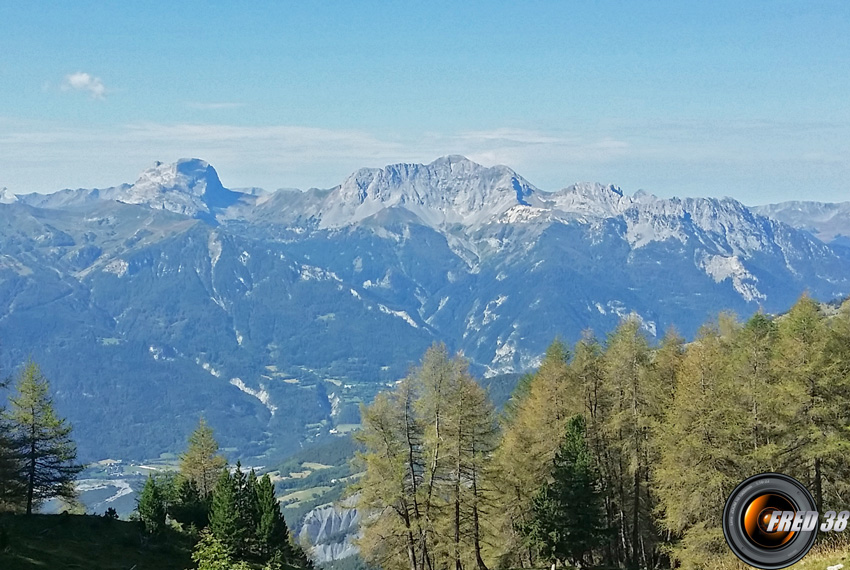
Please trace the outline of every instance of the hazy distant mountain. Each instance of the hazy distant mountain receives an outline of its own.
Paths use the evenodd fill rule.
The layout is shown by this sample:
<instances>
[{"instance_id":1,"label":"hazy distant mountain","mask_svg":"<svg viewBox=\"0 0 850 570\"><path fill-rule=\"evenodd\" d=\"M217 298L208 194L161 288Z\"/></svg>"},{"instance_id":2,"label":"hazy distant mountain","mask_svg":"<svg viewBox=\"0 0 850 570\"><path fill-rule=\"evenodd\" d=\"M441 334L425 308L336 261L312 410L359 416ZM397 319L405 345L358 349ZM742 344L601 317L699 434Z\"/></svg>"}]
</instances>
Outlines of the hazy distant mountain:
<instances>
[{"instance_id":1,"label":"hazy distant mountain","mask_svg":"<svg viewBox=\"0 0 850 570\"><path fill-rule=\"evenodd\" d=\"M227 189L223 187L214 168L204 161L197 159L182 159L173 164L165 164L158 162L143 172L135 183L102 189L86 190L65 190L46 195L31 194L18 197L21 202L43 208L58 208L79 207L96 200L110 200L128 204L143 205L153 209L160 209L192 217L213 216L220 211L235 204L243 194ZM254 195L245 193L244 198Z\"/></svg>"},{"instance_id":2,"label":"hazy distant mountain","mask_svg":"<svg viewBox=\"0 0 850 570\"><path fill-rule=\"evenodd\" d=\"M752 210L760 214L780 221L799 229L809 232L825 243L846 247L850 247L850 202L834 203L825 203L809 201L792 201L753 207Z\"/></svg>"},{"instance_id":3,"label":"hazy distant mountain","mask_svg":"<svg viewBox=\"0 0 850 570\"><path fill-rule=\"evenodd\" d=\"M850 293L850 259L843 248L826 245L807 232L762 215L732 199L661 199L642 192L630 197L611 185L577 184L553 193L542 192L506 166L487 168L459 156L447 156L427 165L403 164L357 171L332 189L235 192L223 187L211 165L196 159L154 165L135 182L102 190L66 190L47 196L30 194L0 206L0 355L3 370L32 356L42 363L57 389L61 409L75 422L85 457L151 456L180 447L202 411L225 444L248 454L286 454L309 440L331 437L336 425L357 423L357 405L400 377L433 340L441 340L470 358L477 373L489 375L532 368L555 335L572 341L587 327L604 334L630 313L638 314L648 334L660 336L671 325L688 336L721 308L747 316L761 307L770 312L785 311L804 290L823 300Z\"/></svg>"}]
</instances>

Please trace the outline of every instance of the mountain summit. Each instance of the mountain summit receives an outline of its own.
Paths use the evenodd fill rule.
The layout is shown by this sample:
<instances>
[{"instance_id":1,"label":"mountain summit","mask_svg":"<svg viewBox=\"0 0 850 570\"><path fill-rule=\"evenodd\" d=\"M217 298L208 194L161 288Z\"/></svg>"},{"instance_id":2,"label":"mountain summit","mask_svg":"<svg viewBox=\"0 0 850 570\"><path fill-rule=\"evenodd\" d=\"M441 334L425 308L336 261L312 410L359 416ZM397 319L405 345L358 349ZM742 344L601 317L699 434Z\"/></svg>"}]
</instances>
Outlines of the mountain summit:
<instances>
[{"instance_id":1,"label":"mountain summit","mask_svg":"<svg viewBox=\"0 0 850 570\"><path fill-rule=\"evenodd\" d=\"M513 206L520 204L526 205L537 189L507 166L484 167L462 156L452 155L440 158L429 164L393 164L380 169L364 168L355 172L329 194L319 210L320 227L337 227L358 223L382 210L396 208L409 211L429 226L438 227L455 224L474 226L494 218Z\"/></svg>"},{"instance_id":2,"label":"mountain summit","mask_svg":"<svg viewBox=\"0 0 850 570\"><path fill-rule=\"evenodd\" d=\"M217 209L222 209L234 204L239 199L240 194L224 188L215 169L206 161L194 159L181 159L172 164L165 164L158 161L150 168L144 171L136 182L119 193L114 198L125 203L146 205L152 208L167 210L185 215L196 216L202 213L211 214Z\"/></svg>"},{"instance_id":3,"label":"mountain summit","mask_svg":"<svg viewBox=\"0 0 850 570\"><path fill-rule=\"evenodd\" d=\"M208 162L195 158L183 158L174 163L168 164L156 161L153 166L143 171L135 183L100 189L61 190L52 194L29 194L17 197L21 202L41 208L69 208L79 207L94 201L111 200L127 204L140 205L159 210L165 210L186 216L203 218L211 222L219 212L237 203L244 194L229 190L223 186L215 169Z\"/></svg>"}]
</instances>

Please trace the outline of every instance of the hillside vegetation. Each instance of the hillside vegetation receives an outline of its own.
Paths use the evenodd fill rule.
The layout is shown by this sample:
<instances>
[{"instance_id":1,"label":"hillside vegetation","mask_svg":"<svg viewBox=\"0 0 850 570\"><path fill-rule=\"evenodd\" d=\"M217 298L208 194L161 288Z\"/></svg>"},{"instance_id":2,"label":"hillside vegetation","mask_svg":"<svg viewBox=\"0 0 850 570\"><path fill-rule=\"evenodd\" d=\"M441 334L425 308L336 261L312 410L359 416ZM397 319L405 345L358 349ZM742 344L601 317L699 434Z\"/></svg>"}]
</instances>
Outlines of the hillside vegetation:
<instances>
[{"instance_id":1,"label":"hillside vegetation","mask_svg":"<svg viewBox=\"0 0 850 570\"><path fill-rule=\"evenodd\" d=\"M0 525L7 535L8 545L5 550L0 550L0 568L7 570L81 569L124 570L131 568L138 570L182 570L192 567L191 552L195 542L187 535L168 529L160 537L147 537L141 523L107 519L101 515L0 515Z\"/></svg>"},{"instance_id":2,"label":"hillside vegetation","mask_svg":"<svg viewBox=\"0 0 850 570\"><path fill-rule=\"evenodd\" d=\"M743 323L727 313L704 325L690 344L671 331L654 347L636 318L626 319L602 341L588 334L571 348L557 340L550 346L538 371L523 378L498 421L491 402L470 378L463 357L449 357L445 347L431 347L418 367L393 389L379 396L363 413L364 475L355 486L364 518L361 548L367 561L386 570L437 568L536 568L556 563L581 567L712 569L737 564L723 537L720 520L727 497L742 480L762 472L781 472L799 479L811 492L820 511L845 509L850 473L846 452L850 439L850 305L825 309L804 295L785 316L772 318L760 313ZM831 560L844 555L842 548L820 554Z\"/></svg>"}]
</instances>

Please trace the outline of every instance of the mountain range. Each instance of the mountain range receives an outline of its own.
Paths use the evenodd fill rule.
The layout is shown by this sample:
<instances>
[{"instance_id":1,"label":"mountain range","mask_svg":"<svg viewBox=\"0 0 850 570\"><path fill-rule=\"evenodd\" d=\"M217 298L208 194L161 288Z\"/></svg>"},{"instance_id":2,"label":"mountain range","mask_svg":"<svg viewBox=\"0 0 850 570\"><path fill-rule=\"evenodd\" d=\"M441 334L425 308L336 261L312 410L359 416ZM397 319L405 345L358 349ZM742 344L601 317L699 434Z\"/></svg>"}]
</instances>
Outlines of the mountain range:
<instances>
[{"instance_id":1,"label":"mountain range","mask_svg":"<svg viewBox=\"0 0 850 570\"><path fill-rule=\"evenodd\" d=\"M202 413L227 449L243 457L281 458L302 446L338 435L358 423L358 405L402 376L432 342L441 341L465 354L477 374L489 376L532 369L555 336L572 342L587 328L603 334L634 313L649 336L658 338L672 326L687 338L722 308L746 317L758 310L783 312L805 291L824 301L850 293L850 205L791 203L750 208L731 198L660 198L641 191L629 196L616 186L584 183L545 193L506 166L485 167L460 156L446 156L428 164L401 164L357 170L335 188L269 192L225 189L212 165L196 158L152 165L135 182L104 189L63 190L49 195L1 193L0 212L0 364L5 372L30 357L40 362L55 388L58 408L74 423L83 458L145 458L180 449Z\"/></svg>"}]
</instances>

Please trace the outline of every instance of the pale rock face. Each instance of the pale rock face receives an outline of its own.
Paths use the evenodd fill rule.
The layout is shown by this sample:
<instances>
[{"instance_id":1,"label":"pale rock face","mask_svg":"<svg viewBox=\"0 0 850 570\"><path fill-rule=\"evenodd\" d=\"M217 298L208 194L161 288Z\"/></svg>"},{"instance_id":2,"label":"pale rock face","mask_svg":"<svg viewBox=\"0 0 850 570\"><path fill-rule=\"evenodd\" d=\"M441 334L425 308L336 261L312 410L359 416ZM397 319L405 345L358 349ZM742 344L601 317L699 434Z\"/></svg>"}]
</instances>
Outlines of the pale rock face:
<instances>
[{"instance_id":1,"label":"pale rock face","mask_svg":"<svg viewBox=\"0 0 850 570\"><path fill-rule=\"evenodd\" d=\"M551 202L553 209L576 214L597 217L614 217L620 214L632 204L633 200L623 194L619 188L612 185L607 186L596 183L577 183L557 192L551 194L545 197Z\"/></svg>"},{"instance_id":2,"label":"pale rock face","mask_svg":"<svg viewBox=\"0 0 850 570\"><path fill-rule=\"evenodd\" d=\"M3 188L0 188L0 204L9 204L14 203L18 201L18 197L4 186Z\"/></svg>"},{"instance_id":3,"label":"pale rock face","mask_svg":"<svg viewBox=\"0 0 850 570\"><path fill-rule=\"evenodd\" d=\"M526 200L537 190L509 168L502 166L487 168L459 156L447 156L427 165L409 164L398 164L379 169L361 169L351 175L327 197L319 214L320 227L331 228L355 224L385 209L400 208L412 213L428 226L441 227L455 224L474 226L490 220L518 204L527 204Z\"/></svg>"},{"instance_id":4,"label":"pale rock face","mask_svg":"<svg viewBox=\"0 0 850 570\"><path fill-rule=\"evenodd\" d=\"M240 194L224 189L214 168L205 161L197 159L180 159L176 163L168 164L157 162L150 168L144 171L135 183L114 198L120 201L131 204L143 204L155 209L162 209L189 216L195 216L201 213L210 213L213 208L225 207L235 202Z\"/></svg>"},{"instance_id":5,"label":"pale rock face","mask_svg":"<svg viewBox=\"0 0 850 570\"><path fill-rule=\"evenodd\" d=\"M349 499L344 501L339 505L330 505L320 506L308 512L305 516L301 527L297 534L299 540L305 540L314 545L311 549L311 556L314 561L321 563L339 560L358 553L359 549L354 543L359 533L359 526L361 517L357 509L353 508L355 501ZM328 539L337 539L332 541Z\"/></svg>"}]
</instances>

